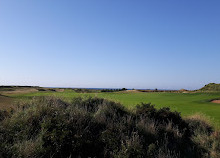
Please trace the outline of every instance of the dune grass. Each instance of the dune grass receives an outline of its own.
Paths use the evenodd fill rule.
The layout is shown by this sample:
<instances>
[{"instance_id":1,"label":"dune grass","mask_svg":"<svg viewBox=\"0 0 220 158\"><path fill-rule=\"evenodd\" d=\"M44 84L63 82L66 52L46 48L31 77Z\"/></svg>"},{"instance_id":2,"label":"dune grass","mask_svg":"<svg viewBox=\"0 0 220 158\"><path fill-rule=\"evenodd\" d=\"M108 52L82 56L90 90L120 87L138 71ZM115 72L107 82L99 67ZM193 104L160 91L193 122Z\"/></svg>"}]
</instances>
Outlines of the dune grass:
<instances>
[{"instance_id":1,"label":"dune grass","mask_svg":"<svg viewBox=\"0 0 220 158\"><path fill-rule=\"evenodd\" d=\"M140 93L126 92L104 93L77 93L71 90L66 90L63 92L40 92L24 94L20 94L12 95L12 97L17 98L30 98L36 96L55 96L60 97L66 100L66 101L70 101L74 98L79 96L86 97L99 97L108 99L122 104L128 108L133 108L133 106L142 102L145 103L151 103L157 106L156 108L166 107L170 107L171 110L181 112L182 116L188 116L197 113L201 113L206 115L211 118L215 126L220 127L220 104L211 103L210 101L214 99L220 99L220 92L213 93L209 92L203 93L168 93L164 92L160 93Z\"/></svg>"},{"instance_id":2,"label":"dune grass","mask_svg":"<svg viewBox=\"0 0 220 158\"><path fill-rule=\"evenodd\" d=\"M12 107L13 105L13 99L9 97L2 95L0 95L0 110L6 110Z\"/></svg>"},{"instance_id":3,"label":"dune grass","mask_svg":"<svg viewBox=\"0 0 220 158\"><path fill-rule=\"evenodd\" d=\"M79 97L75 98L70 102L66 102L56 97L36 97L29 100L24 100L16 105L17 109L11 113L8 113L0 110L0 157L52 157L56 158L77 157L106 157L119 158L117 157L130 158L146 157L153 158L205 158L210 157L215 158L219 158L220 154L220 133L214 129L203 115L199 114L183 119L178 112L173 112L168 108L165 107L156 109L152 104L145 104L133 105L133 110L129 110L122 105L102 98L93 97L83 98Z\"/></svg>"}]
</instances>

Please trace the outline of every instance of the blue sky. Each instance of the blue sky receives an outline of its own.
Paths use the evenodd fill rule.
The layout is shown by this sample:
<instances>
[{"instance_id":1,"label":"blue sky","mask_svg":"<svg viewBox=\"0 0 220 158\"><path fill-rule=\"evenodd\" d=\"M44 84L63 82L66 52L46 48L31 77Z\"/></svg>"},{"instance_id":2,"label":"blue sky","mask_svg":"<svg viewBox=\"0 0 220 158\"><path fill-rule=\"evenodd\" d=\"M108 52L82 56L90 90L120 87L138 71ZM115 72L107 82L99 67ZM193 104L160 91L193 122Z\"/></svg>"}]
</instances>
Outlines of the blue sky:
<instances>
[{"instance_id":1,"label":"blue sky","mask_svg":"<svg viewBox=\"0 0 220 158\"><path fill-rule=\"evenodd\" d=\"M27 0L1 0L0 6L0 85L31 85L48 86L71 87L111 87L118 88L122 87L131 88L144 88L177 89L183 88L190 89L194 89L199 88L210 82L220 83L220 75L219 71L220 63L220 0L214 0L210 1L204 0L140 0L136 1L132 0L77 0L79 1L67 0L63 1L59 0L37 0L33 1Z\"/></svg>"}]
</instances>

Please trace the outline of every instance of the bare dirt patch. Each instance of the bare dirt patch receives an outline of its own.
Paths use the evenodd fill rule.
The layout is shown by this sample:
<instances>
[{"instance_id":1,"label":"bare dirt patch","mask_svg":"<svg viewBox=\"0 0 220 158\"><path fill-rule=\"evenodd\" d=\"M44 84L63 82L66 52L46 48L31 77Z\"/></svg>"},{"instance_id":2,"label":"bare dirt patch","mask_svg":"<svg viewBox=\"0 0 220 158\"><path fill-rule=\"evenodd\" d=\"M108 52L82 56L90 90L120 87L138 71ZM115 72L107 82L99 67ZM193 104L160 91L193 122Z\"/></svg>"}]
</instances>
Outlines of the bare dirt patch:
<instances>
[{"instance_id":1,"label":"bare dirt patch","mask_svg":"<svg viewBox=\"0 0 220 158\"><path fill-rule=\"evenodd\" d=\"M220 104L220 100L214 100L210 102L215 103L216 103Z\"/></svg>"}]
</instances>

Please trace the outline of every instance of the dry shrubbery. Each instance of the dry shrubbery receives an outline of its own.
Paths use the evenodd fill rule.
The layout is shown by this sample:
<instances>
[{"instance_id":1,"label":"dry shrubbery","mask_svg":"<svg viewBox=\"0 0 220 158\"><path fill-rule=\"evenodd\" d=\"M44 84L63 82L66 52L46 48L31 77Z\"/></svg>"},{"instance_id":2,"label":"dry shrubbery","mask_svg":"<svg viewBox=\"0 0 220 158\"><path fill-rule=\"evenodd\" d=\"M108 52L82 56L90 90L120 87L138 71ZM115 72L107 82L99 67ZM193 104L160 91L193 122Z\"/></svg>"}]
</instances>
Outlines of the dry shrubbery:
<instances>
[{"instance_id":1,"label":"dry shrubbery","mask_svg":"<svg viewBox=\"0 0 220 158\"><path fill-rule=\"evenodd\" d=\"M189 125L190 129L193 134L192 138L191 138L194 143L199 145L201 149L202 149L207 152L205 153L204 153L203 157L207 157L218 158L220 157L220 132L218 131L214 131L213 126L212 128L210 118L202 114L198 113L187 118L186 121Z\"/></svg>"},{"instance_id":2,"label":"dry shrubbery","mask_svg":"<svg viewBox=\"0 0 220 158\"><path fill-rule=\"evenodd\" d=\"M183 120L178 112L171 112L169 108L163 108L158 110L153 106L149 104L145 104L137 105L135 111L129 111L119 104L108 100L97 98L89 98L85 99L79 98L75 98L70 104L56 98L48 98L42 97L36 98L31 101L20 104L18 110L12 114L7 114L4 112L0 112L0 118L1 122L0 127L0 157L119 157L129 158L138 157L160 158L189 157L219 157L220 149L220 133L214 131L212 127L204 120L197 117L193 117Z\"/></svg>"}]
</instances>

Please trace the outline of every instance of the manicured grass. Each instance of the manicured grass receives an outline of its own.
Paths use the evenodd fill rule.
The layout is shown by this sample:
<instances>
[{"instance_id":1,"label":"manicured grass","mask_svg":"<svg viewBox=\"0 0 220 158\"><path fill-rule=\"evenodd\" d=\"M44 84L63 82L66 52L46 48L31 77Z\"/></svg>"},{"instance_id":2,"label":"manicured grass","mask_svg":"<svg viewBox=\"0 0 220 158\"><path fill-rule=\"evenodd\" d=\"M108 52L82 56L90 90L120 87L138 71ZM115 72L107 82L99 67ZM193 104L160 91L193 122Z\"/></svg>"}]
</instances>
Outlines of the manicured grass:
<instances>
[{"instance_id":1,"label":"manicured grass","mask_svg":"<svg viewBox=\"0 0 220 158\"><path fill-rule=\"evenodd\" d=\"M181 112L182 116L186 116L191 115L195 113L202 113L210 117L211 117L212 121L215 125L216 126L220 127L220 104L211 103L210 100L220 98L220 92L216 93L164 93L166 92L158 93L137 93L127 92L105 93L74 93L76 92L69 90L67 90L63 92L41 92L24 94L14 95L11 97L19 98L23 98L37 96L56 96L61 97L67 100L71 100L74 97L81 96L86 97L90 96L95 97L93 96L109 99L121 103L128 108L132 108L136 105L142 102L155 104L157 108L164 107L169 107L172 109L170 110L175 110L179 112Z\"/></svg>"}]
</instances>

